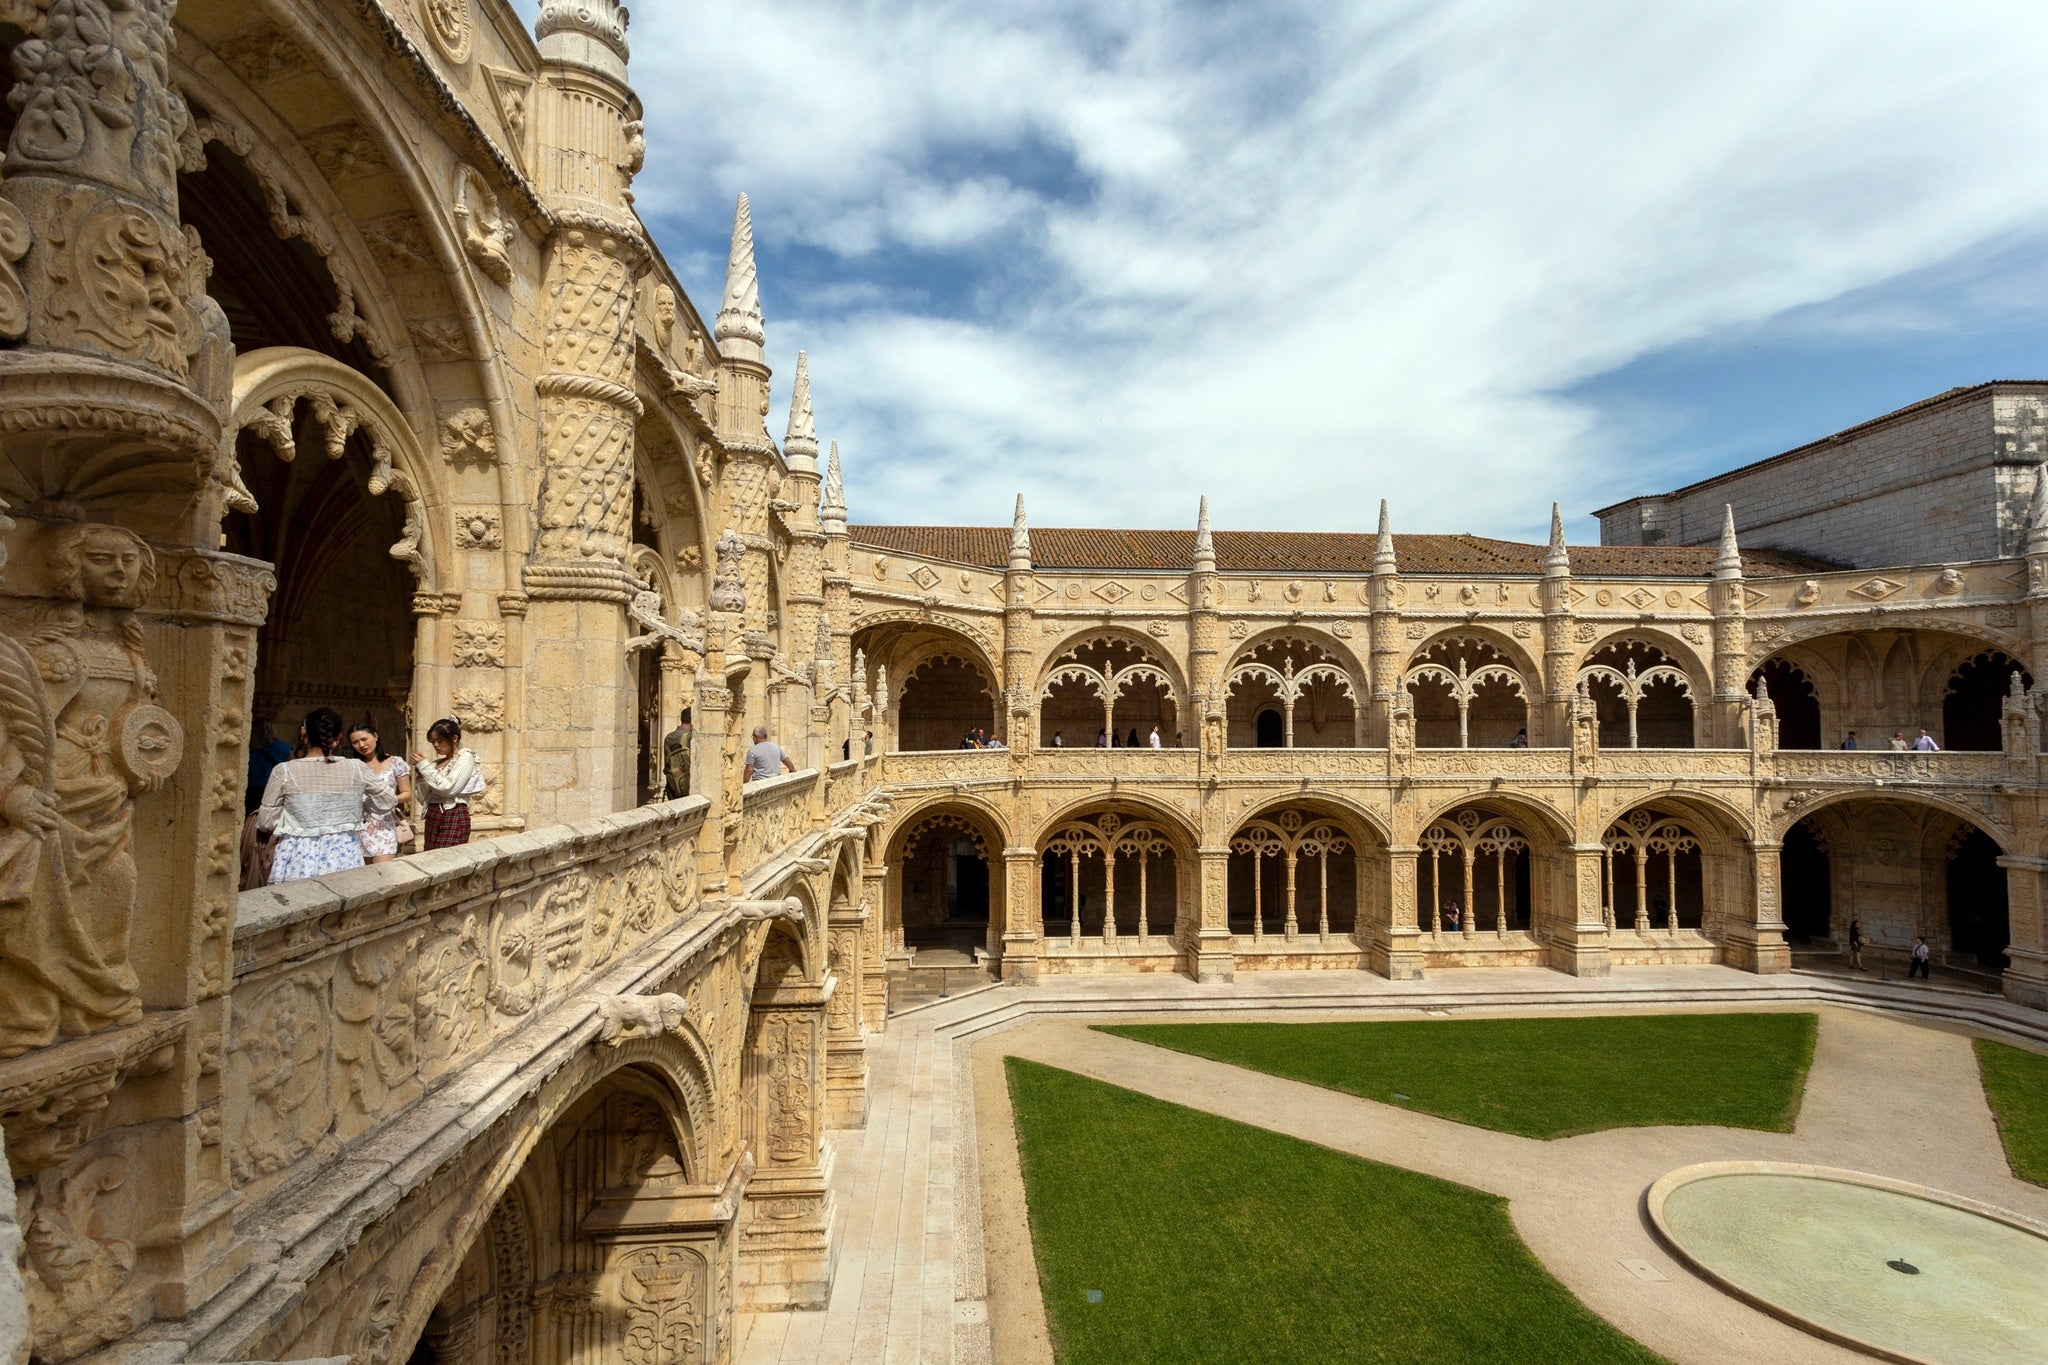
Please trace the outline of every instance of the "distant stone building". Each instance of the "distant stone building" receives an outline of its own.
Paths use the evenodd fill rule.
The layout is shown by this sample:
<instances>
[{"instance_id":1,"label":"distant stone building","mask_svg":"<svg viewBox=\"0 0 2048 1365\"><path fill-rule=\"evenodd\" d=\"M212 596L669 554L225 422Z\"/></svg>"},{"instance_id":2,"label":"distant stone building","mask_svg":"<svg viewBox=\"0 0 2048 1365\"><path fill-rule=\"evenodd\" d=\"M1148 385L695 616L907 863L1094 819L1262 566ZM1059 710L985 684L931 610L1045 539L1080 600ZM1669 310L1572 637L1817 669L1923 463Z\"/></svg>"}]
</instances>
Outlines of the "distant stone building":
<instances>
[{"instance_id":1,"label":"distant stone building","mask_svg":"<svg viewBox=\"0 0 2048 1365\"><path fill-rule=\"evenodd\" d=\"M1666 493L1634 497L1598 510L1603 546L1711 545L1719 532L1723 506L1733 506L1746 545L1791 551L1847 567L1868 568L1900 563L1955 563L2021 554L2037 468L2048 455L2048 382L2001 381L1957 388L1791 450Z\"/></svg>"}]
</instances>

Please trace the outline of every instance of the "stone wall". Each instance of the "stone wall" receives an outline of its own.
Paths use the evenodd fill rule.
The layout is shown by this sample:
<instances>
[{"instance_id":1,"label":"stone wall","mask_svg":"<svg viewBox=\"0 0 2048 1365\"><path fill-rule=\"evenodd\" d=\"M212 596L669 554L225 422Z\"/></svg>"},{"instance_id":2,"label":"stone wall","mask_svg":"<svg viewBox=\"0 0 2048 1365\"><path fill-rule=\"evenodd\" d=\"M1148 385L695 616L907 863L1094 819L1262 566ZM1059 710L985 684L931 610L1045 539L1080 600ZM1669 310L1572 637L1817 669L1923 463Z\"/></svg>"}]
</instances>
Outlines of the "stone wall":
<instances>
[{"instance_id":1,"label":"stone wall","mask_svg":"<svg viewBox=\"0 0 2048 1365\"><path fill-rule=\"evenodd\" d=\"M2020 552L2034 469L2043 457L2043 410L2048 384L1998 383L1955 391L1791 451L1666 494L1639 497L1598 511L1603 545L1708 545L1720 534L1724 505L1732 505L1745 546L1788 550L1855 567L1989 559Z\"/></svg>"}]
</instances>

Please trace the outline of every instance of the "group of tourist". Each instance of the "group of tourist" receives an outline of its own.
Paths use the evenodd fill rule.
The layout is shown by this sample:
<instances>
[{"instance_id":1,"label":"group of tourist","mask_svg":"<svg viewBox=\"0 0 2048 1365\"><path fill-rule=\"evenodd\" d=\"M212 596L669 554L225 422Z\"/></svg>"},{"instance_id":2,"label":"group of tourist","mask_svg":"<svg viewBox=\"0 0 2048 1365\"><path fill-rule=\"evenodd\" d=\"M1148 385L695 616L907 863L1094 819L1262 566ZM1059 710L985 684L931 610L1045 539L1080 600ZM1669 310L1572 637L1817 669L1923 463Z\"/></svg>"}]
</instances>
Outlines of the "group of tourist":
<instances>
[{"instance_id":1,"label":"group of tourist","mask_svg":"<svg viewBox=\"0 0 2048 1365\"><path fill-rule=\"evenodd\" d=\"M426 731L433 757L416 750L409 759L385 752L375 722L369 715L347 727L335 709L319 706L305 715L296 747L277 741L252 747L243 839L242 889L309 878L392 859L417 836L406 813L416 796L424 807L422 841L425 850L464 845L471 834L470 802L486 788L475 752L463 745L460 724L453 717L436 720Z\"/></svg>"},{"instance_id":2,"label":"group of tourist","mask_svg":"<svg viewBox=\"0 0 2048 1365\"><path fill-rule=\"evenodd\" d=\"M1918 752L1939 752L1941 747L1925 727L1921 727L1916 738L1909 742L1902 730L1896 730L1890 740L1888 747L1890 751L1899 752L1913 751ZM1840 747L1846 751L1859 750L1861 746L1855 731L1850 729L1845 734Z\"/></svg>"},{"instance_id":3,"label":"group of tourist","mask_svg":"<svg viewBox=\"0 0 2048 1365\"><path fill-rule=\"evenodd\" d=\"M1004 750L1008 747L998 738L990 736L986 729L978 727L969 730L964 734L959 747L963 749Z\"/></svg>"},{"instance_id":4,"label":"group of tourist","mask_svg":"<svg viewBox=\"0 0 2048 1365\"><path fill-rule=\"evenodd\" d=\"M1182 732L1176 731L1169 747L1158 724L1153 724L1148 737L1141 739L1139 731L1135 726L1130 729L1127 736L1120 739L1116 732L1106 728L1098 730L1093 747L1102 748L1117 747L1162 749L1166 747L1183 748ZM1049 742L1049 748L1064 748L1063 733L1054 730ZM1003 747L998 742L964 747Z\"/></svg>"}]
</instances>

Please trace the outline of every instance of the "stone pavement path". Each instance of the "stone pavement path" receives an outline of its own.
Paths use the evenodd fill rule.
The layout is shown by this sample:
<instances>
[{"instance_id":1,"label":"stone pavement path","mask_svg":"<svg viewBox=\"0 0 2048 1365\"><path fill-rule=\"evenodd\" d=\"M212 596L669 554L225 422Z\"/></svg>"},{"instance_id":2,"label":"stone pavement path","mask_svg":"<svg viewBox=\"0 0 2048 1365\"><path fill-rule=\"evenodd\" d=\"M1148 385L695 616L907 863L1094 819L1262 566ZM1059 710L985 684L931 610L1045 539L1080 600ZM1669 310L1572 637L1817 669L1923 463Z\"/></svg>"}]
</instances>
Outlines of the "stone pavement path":
<instances>
[{"instance_id":1,"label":"stone pavement path","mask_svg":"<svg viewBox=\"0 0 2048 1365\"><path fill-rule=\"evenodd\" d=\"M1218 988L1176 978L1108 983L1059 981L1030 992L1001 987L900 1016L870 1044L871 1112L866 1130L836 1132L839 1268L827 1310L743 1316L740 1365L869 1362L1050 1363L1002 1082L1001 1056L1022 1055L1168 1100L1507 1196L1517 1230L1553 1275L1614 1324L1677 1362L1844 1362L1866 1358L1820 1341L1714 1290L1664 1254L1641 1216L1641 1192L1667 1170L1707 1159L1799 1160L1876 1172L1979 1198L2048 1221L2048 1193L2008 1174L1965 1035L1950 1028L1786 999L1799 979L1690 968L1645 970L1590 984L1539 971L1470 973L1424 983L1391 983L1359 973L1277 973ZM1415 1017L1419 1005L1493 1014L1688 1009L1672 992L1711 990L1716 1001L1692 1008L1814 1009L1822 1018L1813 1072L1793 1135L1713 1128L1629 1129L1545 1142L1491 1132L1091 1031L1082 1021L1255 1017ZM1030 998L1042 1013L1006 1022L1008 1005ZM1568 1007L1544 1008L1542 996L1570 991ZM1622 1262L1647 1262L1652 1278L1642 1279Z\"/></svg>"}]
</instances>

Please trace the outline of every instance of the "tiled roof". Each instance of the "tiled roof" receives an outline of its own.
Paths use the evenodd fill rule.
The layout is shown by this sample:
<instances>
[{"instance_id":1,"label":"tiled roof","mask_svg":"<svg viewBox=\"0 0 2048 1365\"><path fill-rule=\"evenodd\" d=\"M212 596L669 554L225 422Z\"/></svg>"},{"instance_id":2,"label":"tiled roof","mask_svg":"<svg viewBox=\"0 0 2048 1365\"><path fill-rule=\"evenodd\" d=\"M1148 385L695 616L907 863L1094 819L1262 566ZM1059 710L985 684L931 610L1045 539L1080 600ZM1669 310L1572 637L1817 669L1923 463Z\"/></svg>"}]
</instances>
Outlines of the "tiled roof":
<instances>
[{"instance_id":1,"label":"tiled roof","mask_svg":"<svg viewBox=\"0 0 2048 1365\"><path fill-rule=\"evenodd\" d=\"M1035 527L1030 531L1034 566L1046 570L1187 571L1192 563L1195 538L1193 530L1131 530ZM1300 573L1370 573L1377 541L1375 535L1358 533L1216 531L1212 536L1219 570L1230 572ZM1469 535L1395 534L1398 568L1406 574L1539 575L1547 547ZM912 555L997 570L1006 568L1011 531L1008 527L895 526L853 525L848 528L854 543L873 550ZM1718 552L1714 547L1582 546L1568 549L1575 576L1705 578ZM1801 574L1827 567L1819 562L1777 550L1743 551L1745 572L1753 576Z\"/></svg>"}]
</instances>

